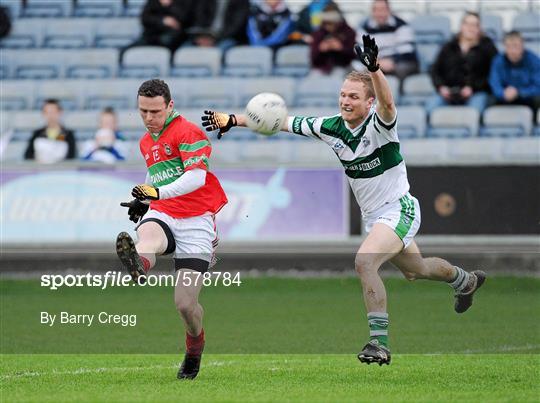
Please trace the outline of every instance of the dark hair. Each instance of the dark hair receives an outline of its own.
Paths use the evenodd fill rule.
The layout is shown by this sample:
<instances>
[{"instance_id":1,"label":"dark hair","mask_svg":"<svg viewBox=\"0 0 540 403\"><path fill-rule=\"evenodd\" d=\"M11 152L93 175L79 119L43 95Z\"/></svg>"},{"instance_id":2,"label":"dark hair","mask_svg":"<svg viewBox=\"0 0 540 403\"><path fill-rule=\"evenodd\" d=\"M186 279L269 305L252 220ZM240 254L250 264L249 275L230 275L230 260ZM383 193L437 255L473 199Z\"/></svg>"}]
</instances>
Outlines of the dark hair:
<instances>
[{"instance_id":1,"label":"dark hair","mask_svg":"<svg viewBox=\"0 0 540 403\"><path fill-rule=\"evenodd\" d=\"M505 34L503 40L506 41L507 39L514 38L521 39L519 40L523 41L523 38L520 32L516 30L513 30Z\"/></svg>"},{"instance_id":2,"label":"dark hair","mask_svg":"<svg viewBox=\"0 0 540 403\"><path fill-rule=\"evenodd\" d=\"M103 109L101 113L104 114L109 114L116 115L116 113L113 107L109 106Z\"/></svg>"},{"instance_id":3,"label":"dark hair","mask_svg":"<svg viewBox=\"0 0 540 403\"><path fill-rule=\"evenodd\" d=\"M56 105L59 110L62 110L62 107L59 100L55 98L48 98L43 101L42 109L48 104Z\"/></svg>"},{"instance_id":4,"label":"dark hair","mask_svg":"<svg viewBox=\"0 0 540 403\"><path fill-rule=\"evenodd\" d=\"M480 22L480 19L481 21L480 14L474 11L466 11L463 16L461 22L463 22L463 21L466 17L471 16L476 17Z\"/></svg>"},{"instance_id":5,"label":"dark hair","mask_svg":"<svg viewBox=\"0 0 540 403\"><path fill-rule=\"evenodd\" d=\"M167 106L171 100L171 94L168 86L163 80L157 79L152 79L146 81L142 83L138 90L138 96L150 97L151 98L162 96L164 99Z\"/></svg>"}]
</instances>

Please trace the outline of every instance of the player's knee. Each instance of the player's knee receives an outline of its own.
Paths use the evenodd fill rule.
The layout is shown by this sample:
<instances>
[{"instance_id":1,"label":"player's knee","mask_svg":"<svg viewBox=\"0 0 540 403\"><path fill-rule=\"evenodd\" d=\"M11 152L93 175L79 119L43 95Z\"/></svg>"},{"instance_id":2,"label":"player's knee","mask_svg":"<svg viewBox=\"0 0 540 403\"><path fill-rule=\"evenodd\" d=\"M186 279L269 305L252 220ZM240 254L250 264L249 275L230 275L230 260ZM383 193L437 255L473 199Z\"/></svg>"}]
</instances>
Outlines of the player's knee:
<instances>
[{"instance_id":1,"label":"player's knee","mask_svg":"<svg viewBox=\"0 0 540 403\"><path fill-rule=\"evenodd\" d=\"M197 302L187 298L177 298L179 299L175 299L175 303L177 311L184 317L189 317L195 309L197 304Z\"/></svg>"},{"instance_id":2,"label":"player's knee","mask_svg":"<svg viewBox=\"0 0 540 403\"><path fill-rule=\"evenodd\" d=\"M374 263L372 258L367 254L362 254L358 253L355 258L355 269L358 274L361 275L367 274L374 271L377 271L377 267Z\"/></svg>"},{"instance_id":3,"label":"player's knee","mask_svg":"<svg viewBox=\"0 0 540 403\"><path fill-rule=\"evenodd\" d=\"M414 281L418 279L419 278L416 273L410 272L403 272L403 274L406 280L410 281Z\"/></svg>"}]
</instances>

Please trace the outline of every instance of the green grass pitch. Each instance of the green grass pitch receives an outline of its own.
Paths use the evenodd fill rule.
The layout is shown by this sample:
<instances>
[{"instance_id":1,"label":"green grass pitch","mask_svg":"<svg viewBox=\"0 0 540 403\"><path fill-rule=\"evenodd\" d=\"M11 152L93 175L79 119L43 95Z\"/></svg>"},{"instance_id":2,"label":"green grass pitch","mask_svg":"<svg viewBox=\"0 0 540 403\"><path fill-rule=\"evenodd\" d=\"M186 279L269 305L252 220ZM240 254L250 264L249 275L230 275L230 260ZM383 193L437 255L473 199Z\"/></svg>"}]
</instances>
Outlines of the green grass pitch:
<instances>
[{"instance_id":1,"label":"green grass pitch","mask_svg":"<svg viewBox=\"0 0 540 403\"><path fill-rule=\"evenodd\" d=\"M119 288L102 291L89 288L67 288L52 292L29 280L1 280L0 344L2 353L0 369L1 401L337 401L416 401L533 402L540 396L540 323L539 278L489 278L470 311L462 315L453 313L452 291L447 285L424 282L410 283L400 279L386 279L389 301L392 365L380 367L360 364L355 355L367 339L367 326L357 279L308 279L246 278L240 287L207 287L200 298L206 310L205 323L207 346L200 375L195 381L176 381L175 376L181 357L182 327L173 306L171 288ZM134 312L139 320L136 327L101 326L83 327L79 326L49 327L38 324L41 310L81 312Z\"/></svg>"}]
</instances>

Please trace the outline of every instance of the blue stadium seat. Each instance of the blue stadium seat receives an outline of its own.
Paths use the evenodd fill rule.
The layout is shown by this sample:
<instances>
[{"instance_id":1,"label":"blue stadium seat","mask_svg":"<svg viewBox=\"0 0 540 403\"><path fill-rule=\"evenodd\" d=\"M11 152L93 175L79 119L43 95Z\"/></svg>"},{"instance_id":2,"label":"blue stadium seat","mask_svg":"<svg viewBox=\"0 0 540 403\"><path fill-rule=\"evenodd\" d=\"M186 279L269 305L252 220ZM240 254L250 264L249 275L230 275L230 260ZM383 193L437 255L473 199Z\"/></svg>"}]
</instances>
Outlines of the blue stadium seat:
<instances>
[{"instance_id":1,"label":"blue stadium seat","mask_svg":"<svg viewBox=\"0 0 540 403\"><path fill-rule=\"evenodd\" d=\"M124 15L128 17L138 17L141 15L143 8L147 1L148 0L127 0L127 3L124 11Z\"/></svg>"},{"instance_id":2,"label":"blue stadium seat","mask_svg":"<svg viewBox=\"0 0 540 403\"><path fill-rule=\"evenodd\" d=\"M415 33L415 39L417 44L441 44L445 42L450 38L451 34L450 21L448 17L441 15L434 15L427 14L423 15L417 15L414 19L409 22Z\"/></svg>"},{"instance_id":3,"label":"blue stadium seat","mask_svg":"<svg viewBox=\"0 0 540 403\"><path fill-rule=\"evenodd\" d=\"M9 35L0 41L0 47L5 48L19 49L24 48L36 48L42 46L43 36L43 32L42 28L44 21L40 21L36 19L17 19L12 22L12 27Z\"/></svg>"},{"instance_id":4,"label":"blue stadium seat","mask_svg":"<svg viewBox=\"0 0 540 403\"><path fill-rule=\"evenodd\" d=\"M244 77L253 77L269 75L272 70L272 63L273 53L271 49L267 47L237 46L227 51L225 55L225 61L224 74L229 76Z\"/></svg>"},{"instance_id":5,"label":"blue stadium seat","mask_svg":"<svg viewBox=\"0 0 540 403\"><path fill-rule=\"evenodd\" d=\"M101 80L93 80L90 86L86 85L83 97L84 109L102 109L109 106L118 109L129 109L136 108L137 91L141 83L141 79L105 79Z\"/></svg>"},{"instance_id":6,"label":"blue stadium seat","mask_svg":"<svg viewBox=\"0 0 540 403\"><path fill-rule=\"evenodd\" d=\"M420 65L420 72L427 73L431 67L431 66L435 61L437 57L441 47L439 44L417 44L417 52Z\"/></svg>"},{"instance_id":7,"label":"blue stadium seat","mask_svg":"<svg viewBox=\"0 0 540 403\"><path fill-rule=\"evenodd\" d=\"M431 114L430 119L430 127L427 133L428 137L432 137L439 138L439 137L454 138L475 137L478 133L479 122L480 116L478 110L465 106L446 106L435 109Z\"/></svg>"},{"instance_id":8,"label":"blue stadium seat","mask_svg":"<svg viewBox=\"0 0 540 403\"><path fill-rule=\"evenodd\" d=\"M276 52L276 61L273 74L282 76L303 77L309 73L310 67L310 47L303 45L292 45L279 48Z\"/></svg>"},{"instance_id":9,"label":"blue stadium seat","mask_svg":"<svg viewBox=\"0 0 540 403\"><path fill-rule=\"evenodd\" d=\"M298 107L308 107L312 106L319 107L324 107L328 106L337 107L338 98L342 82L341 78L333 77L324 77L308 76L298 83L294 105Z\"/></svg>"},{"instance_id":10,"label":"blue stadium seat","mask_svg":"<svg viewBox=\"0 0 540 403\"><path fill-rule=\"evenodd\" d=\"M436 94L436 92L429 74L418 74L406 77L403 82L403 93L400 99L400 104L405 105L420 105L424 106L427 100L431 97Z\"/></svg>"},{"instance_id":11,"label":"blue stadium seat","mask_svg":"<svg viewBox=\"0 0 540 403\"><path fill-rule=\"evenodd\" d=\"M19 0L0 0L0 6L5 7L9 10L8 11L11 21L13 21L19 18L21 13L22 6L22 2Z\"/></svg>"},{"instance_id":12,"label":"blue stadium seat","mask_svg":"<svg viewBox=\"0 0 540 403\"><path fill-rule=\"evenodd\" d=\"M397 108L397 128L398 136L402 139L407 139L424 137L426 133L426 122L427 118L425 109L423 107L415 105L409 106L401 106Z\"/></svg>"},{"instance_id":13,"label":"blue stadium seat","mask_svg":"<svg viewBox=\"0 0 540 403\"><path fill-rule=\"evenodd\" d=\"M229 109L235 107L238 103L238 84L237 80L229 78L210 78L208 79L193 79L185 81L185 92L186 106L192 108L215 109Z\"/></svg>"},{"instance_id":14,"label":"blue stadium seat","mask_svg":"<svg viewBox=\"0 0 540 403\"><path fill-rule=\"evenodd\" d=\"M73 111L67 111L64 115L63 122L66 127L75 131L76 140L84 140L93 138L99 126L99 117L100 111L86 111L77 110Z\"/></svg>"},{"instance_id":15,"label":"blue stadium seat","mask_svg":"<svg viewBox=\"0 0 540 403\"><path fill-rule=\"evenodd\" d=\"M119 48L124 47L134 42L141 34L141 25L139 20L135 18L111 18L102 20L96 25L94 43L95 47L105 48L112 47Z\"/></svg>"},{"instance_id":16,"label":"blue stadium seat","mask_svg":"<svg viewBox=\"0 0 540 403\"><path fill-rule=\"evenodd\" d=\"M294 91L295 83L293 78L287 77L268 77L266 78L246 79L240 80L237 89L239 96L238 102L239 102L238 106L244 108L252 97L263 92L272 92L280 95L285 101L287 105L293 105L294 99Z\"/></svg>"},{"instance_id":17,"label":"blue stadium seat","mask_svg":"<svg viewBox=\"0 0 540 403\"><path fill-rule=\"evenodd\" d=\"M78 48L83 48L92 46L93 42L95 20L86 18L79 18L77 19L56 19L45 23L43 27L44 33L43 46L49 48L63 48L67 49Z\"/></svg>"},{"instance_id":18,"label":"blue stadium seat","mask_svg":"<svg viewBox=\"0 0 540 403\"><path fill-rule=\"evenodd\" d=\"M56 49L10 50L12 49L1 52L10 56L7 56L13 72L12 77L20 79L52 79L59 78L64 76L64 60L65 50Z\"/></svg>"},{"instance_id":19,"label":"blue stadium seat","mask_svg":"<svg viewBox=\"0 0 540 403\"><path fill-rule=\"evenodd\" d=\"M38 83L36 90L34 109L40 109L45 99L52 98L60 100L62 107L66 110L75 110L82 109L83 103L83 94L88 83L86 80L45 80Z\"/></svg>"},{"instance_id":20,"label":"blue stadium seat","mask_svg":"<svg viewBox=\"0 0 540 403\"><path fill-rule=\"evenodd\" d=\"M140 46L136 47L130 48L124 53L121 64L120 73L120 77L135 78L139 78L148 79L154 77L159 77L168 76L170 68L170 53L169 48L153 46Z\"/></svg>"},{"instance_id":21,"label":"blue stadium seat","mask_svg":"<svg viewBox=\"0 0 540 403\"><path fill-rule=\"evenodd\" d=\"M74 16L79 17L109 18L118 16L122 14L123 8L123 0L109 0L105 1L87 0L77 0L74 11Z\"/></svg>"},{"instance_id":22,"label":"blue stadium seat","mask_svg":"<svg viewBox=\"0 0 540 403\"><path fill-rule=\"evenodd\" d=\"M540 41L540 13L530 12L525 12L519 14L515 16L513 23L513 29L519 31L522 35L525 41Z\"/></svg>"},{"instance_id":23,"label":"blue stadium seat","mask_svg":"<svg viewBox=\"0 0 540 403\"><path fill-rule=\"evenodd\" d=\"M481 20L482 30L495 42L502 41L504 33L503 28L503 23L502 19L500 15L492 14L481 14Z\"/></svg>"},{"instance_id":24,"label":"blue stadium seat","mask_svg":"<svg viewBox=\"0 0 540 403\"><path fill-rule=\"evenodd\" d=\"M26 0L26 5L22 11L22 17L44 17L48 18L61 17L68 17L72 15L73 11L73 0Z\"/></svg>"},{"instance_id":25,"label":"blue stadium seat","mask_svg":"<svg viewBox=\"0 0 540 403\"><path fill-rule=\"evenodd\" d=\"M102 78L111 78L117 75L119 58L117 49L86 49L68 52L65 59L66 78L85 78L89 79Z\"/></svg>"},{"instance_id":26,"label":"blue stadium seat","mask_svg":"<svg viewBox=\"0 0 540 403\"><path fill-rule=\"evenodd\" d=\"M10 117L11 126L15 133L11 141L22 141L26 142L30 138L32 131L44 126L44 122L43 117L41 111L23 111L25 112L12 113Z\"/></svg>"},{"instance_id":27,"label":"blue stadium seat","mask_svg":"<svg viewBox=\"0 0 540 403\"><path fill-rule=\"evenodd\" d=\"M499 105L487 108L484 112L483 117L483 121L484 127L481 128L480 135L486 137L517 137L528 136L531 134L532 126L533 112L529 107L516 105L508 106L503 106Z\"/></svg>"},{"instance_id":28,"label":"blue stadium seat","mask_svg":"<svg viewBox=\"0 0 540 403\"><path fill-rule=\"evenodd\" d=\"M222 53L219 48L203 48L192 46L194 47L183 47L176 51L173 58L173 63L171 69L171 76L180 77L203 77L216 76L220 74Z\"/></svg>"},{"instance_id":29,"label":"blue stadium seat","mask_svg":"<svg viewBox=\"0 0 540 403\"><path fill-rule=\"evenodd\" d=\"M7 80L2 82L0 94L0 110L18 111L32 108L34 103L34 93L36 85L34 81L26 80L22 81L18 80Z\"/></svg>"}]
</instances>

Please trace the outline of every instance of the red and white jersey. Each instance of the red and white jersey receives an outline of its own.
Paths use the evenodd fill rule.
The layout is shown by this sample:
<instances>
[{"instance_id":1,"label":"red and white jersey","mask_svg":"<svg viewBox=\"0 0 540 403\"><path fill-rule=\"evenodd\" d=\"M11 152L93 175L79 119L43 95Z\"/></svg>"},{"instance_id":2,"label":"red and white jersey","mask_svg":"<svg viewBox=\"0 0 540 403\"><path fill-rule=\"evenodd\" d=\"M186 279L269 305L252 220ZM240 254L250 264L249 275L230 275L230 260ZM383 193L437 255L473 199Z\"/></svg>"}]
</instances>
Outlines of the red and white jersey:
<instances>
[{"instance_id":1,"label":"red and white jersey","mask_svg":"<svg viewBox=\"0 0 540 403\"><path fill-rule=\"evenodd\" d=\"M179 178L186 171L197 168L207 170L205 185L190 193L172 198L154 201L150 202L150 208L176 218L184 218L198 216L208 213L215 214L227 203L227 198L216 176L209 171L209 160L212 148L209 139L201 129L178 114L174 111L160 134L156 135L146 132L140 141L140 150L146 162L152 185L158 188L171 183Z\"/></svg>"}]
</instances>

